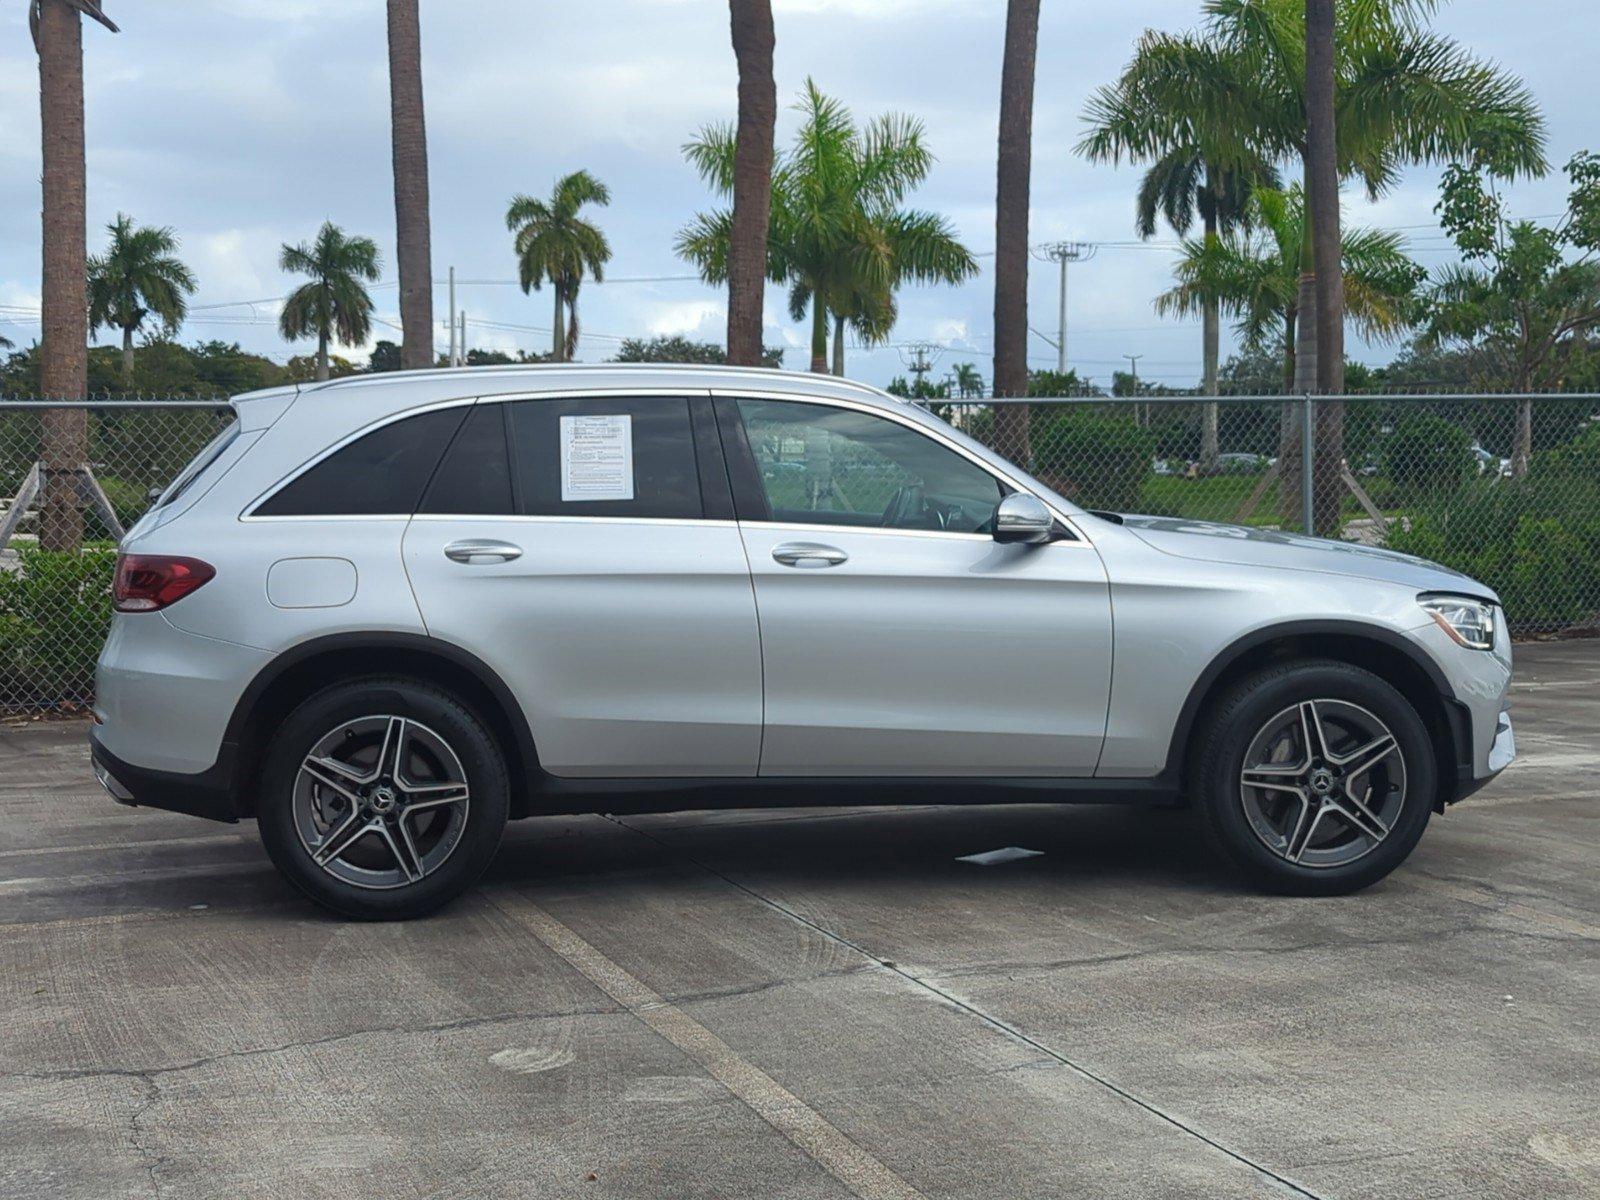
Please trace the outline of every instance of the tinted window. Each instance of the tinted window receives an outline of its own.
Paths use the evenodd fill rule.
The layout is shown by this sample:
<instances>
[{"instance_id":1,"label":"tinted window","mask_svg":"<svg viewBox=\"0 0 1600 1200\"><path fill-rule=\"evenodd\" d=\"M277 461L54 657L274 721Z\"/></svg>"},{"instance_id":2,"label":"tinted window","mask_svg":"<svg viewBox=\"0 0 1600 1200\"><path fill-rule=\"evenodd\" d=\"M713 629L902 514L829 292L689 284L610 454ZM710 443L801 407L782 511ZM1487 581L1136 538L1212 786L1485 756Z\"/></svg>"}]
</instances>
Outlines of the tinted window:
<instances>
[{"instance_id":1,"label":"tinted window","mask_svg":"<svg viewBox=\"0 0 1600 1200\"><path fill-rule=\"evenodd\" d=\"M443 452L468 410L457 407L433 411L393 422L355 440L288 483L255 510L255 515L278 516L411 515Z\"/></svg>"},{"instance_id":2,"label":"tinted window","mask_svg":"<svg viewBox=\"0 0 1600 1200\"><path fill-rule=\"evenodd\" d=\"M587 399L519 401L512 405L511 422L513 462L521 511L526 515L610 516L645 518L700 518L703 510L687 399L624 398Z\"/></svg>"},{"instance_id":3,"label":"tinted window","mask_svg":"<svg viewBox=\"0 0 1600 1200\"><path fill-rule=\"evenodd\" d=\"M506 405L493 403L476 405L455 437L436 472L418 511L433 514L486 515L506 515L514 512L508 442L505 435Z\"/></svg>"},{"instance_id":4,"label":"tinted window","mask_svg":"<svg viewBox=\"0 0 1600 1200\"><path fill-rule=\"evenodd\" d=\"M927 435L887 419L854 410L794 402L741 400L738 405L772 521L961 532L989 532L1002 492L998 481L988 472Z\"/></svg>"}]
</instances>

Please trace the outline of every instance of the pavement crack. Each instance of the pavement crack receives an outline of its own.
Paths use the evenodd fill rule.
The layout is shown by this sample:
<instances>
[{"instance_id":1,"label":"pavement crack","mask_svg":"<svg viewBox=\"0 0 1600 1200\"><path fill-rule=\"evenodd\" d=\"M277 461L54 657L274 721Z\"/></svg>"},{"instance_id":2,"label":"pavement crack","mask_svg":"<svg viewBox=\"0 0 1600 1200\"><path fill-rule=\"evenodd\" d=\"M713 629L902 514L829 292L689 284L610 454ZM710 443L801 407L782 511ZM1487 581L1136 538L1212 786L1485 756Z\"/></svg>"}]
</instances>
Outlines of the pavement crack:
<instances>
[{"instance_id":1,"label":"pavement crack","mask_svg":"<svg viewBox=\"0 0 1600 1200\"><path fill-rule=\"evenodd\" d=\"M526 1021L537 1021L587 1016L613 1015L623 1011L616 1003L554 1012L510 1013L474 1017L439 1023L368 1027L317 1038L298 1040L271 1046L234 1050L155 1067L95 1068L0 1072L0 1078L52 1082L107 1078L125 1078L138 1080L154 1087L155 1081L164 1076L189 1072L222 1062L259 1057L267 1057L292 1051L323 1047L368 1036L386 1034L433 1034ZM156 1102L157 1096L144 1105L145 1110Z\"/></svg>"},{"instance_id":2,"label":"pavement crack","mask_svg":"<svg viewBox=\"0 0 1600 1200\"><path fill-rule=\"evenodd\" d=\"M1291 1194L1310 1200L1327 1200L1322 1196L1241 1151L1236 1150L1184 1119L1075 1060L1068 1055L950 991L872 953L869 949L710 865L664 839L613 815L607 815L605 819L651 842L774 911L849 950L980 1021L1012 1041L1033 1049L1086 1081L1108 1091L1168 1125L1252 1171Z\"/></svg>"}]
</instances>

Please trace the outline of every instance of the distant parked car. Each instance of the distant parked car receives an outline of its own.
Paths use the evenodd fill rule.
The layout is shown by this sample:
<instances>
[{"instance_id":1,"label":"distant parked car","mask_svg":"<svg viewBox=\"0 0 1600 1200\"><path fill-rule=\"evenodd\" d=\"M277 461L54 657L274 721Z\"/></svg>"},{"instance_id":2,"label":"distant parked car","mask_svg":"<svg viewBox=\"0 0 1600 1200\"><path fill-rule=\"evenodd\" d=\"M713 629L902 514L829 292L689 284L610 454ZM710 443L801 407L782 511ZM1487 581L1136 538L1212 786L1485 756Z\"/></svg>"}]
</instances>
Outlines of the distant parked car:
<instances>
[{"instance_id":1,"label":"distant parked car","mask_svg":"<svg viewBox=\"0 0 1600 1200\"><path fill-rule=\"evenodd\" d=\"M91 755L99 779L116 799L231 821L252 817L278 869L316 902L357 918L413 917L460 895L490 863L508 817L774 805L1091 801L1194 805L1220 852L1265 888L1301 894L1343 894L1380 880L1408 857L1433 813L1478 788L1512 761L1510 644L1496 594L1463 574L1383 549L1221 524L1088 512L921 408L843 379L731 368L546 366L381 374L265 391L236 401L237 418L122 540L113 591L115 613L98 668Z\"/></svg>"}]
</instances>

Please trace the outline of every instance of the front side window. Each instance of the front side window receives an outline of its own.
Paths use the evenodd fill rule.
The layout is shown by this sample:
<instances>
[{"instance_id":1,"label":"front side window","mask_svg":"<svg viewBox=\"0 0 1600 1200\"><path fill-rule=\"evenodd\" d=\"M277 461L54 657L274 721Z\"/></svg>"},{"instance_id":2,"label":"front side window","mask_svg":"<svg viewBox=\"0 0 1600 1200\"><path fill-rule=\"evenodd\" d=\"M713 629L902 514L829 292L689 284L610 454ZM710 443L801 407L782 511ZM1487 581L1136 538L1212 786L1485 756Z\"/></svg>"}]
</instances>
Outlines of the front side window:
<instances>
[{"instance_id":1,"label":"front side window","mask_svg":"<svg viewBox=\"0 0 1600 1200\"><path fill-rule=\"evenodd\" d=\"M513 466L521 512L525 515L699 519L704 513L688 399L617 397L517 401L511 405L510 423Z\"/></svg>"},{"instance_id":2,"label":"front side window","mask_svg":"<svg viewBox=\"0 0 1600 1200\"><path fill-rule=\"evenodd\" d=\"M984 469L931 438L894 421L855 410L789 401L739 400L738 407L772 521L779 522L973 533L989 533L1002 492L999 482Z\"/></svg>"},{"instance_id":3,"label":"front side window","mask_svg":"<svg viewBox=\"0 0 1600 1200\"><path fill-rule=\"evenodd\" d=\"M391 422L350 442L289 482L255 509L254 516L309 516L412 515L440 459L469 410L463 407L450 407Z\"/></svg>"}]
</instances>

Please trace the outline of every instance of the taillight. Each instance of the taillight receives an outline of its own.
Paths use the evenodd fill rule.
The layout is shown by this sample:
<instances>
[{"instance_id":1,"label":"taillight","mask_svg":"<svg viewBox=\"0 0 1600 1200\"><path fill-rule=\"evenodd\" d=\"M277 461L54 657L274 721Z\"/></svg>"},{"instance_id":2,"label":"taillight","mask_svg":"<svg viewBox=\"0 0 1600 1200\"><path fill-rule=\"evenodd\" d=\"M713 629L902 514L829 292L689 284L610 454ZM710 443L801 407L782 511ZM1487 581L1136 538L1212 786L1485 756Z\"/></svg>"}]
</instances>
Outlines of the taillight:
<instances>
[{"instance_id":1,"label":"taillight","mask_svg":"<svg viewBox=\"0 0 1600 1200\"><path fill-rule=\"evenodd\" d=\"M193 558L159 555L119 554L116 564L113 592L114 608L121 612L152 612L166 607L199 588L215 576L215 570L209 563Z\"/></svg>"}]
</instances>

